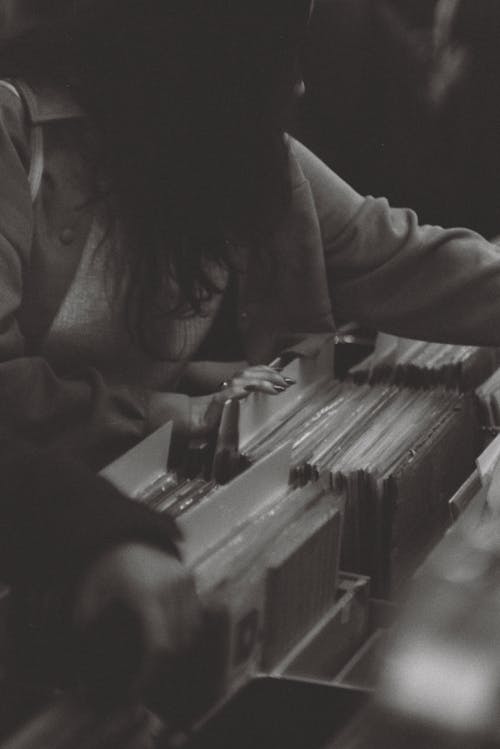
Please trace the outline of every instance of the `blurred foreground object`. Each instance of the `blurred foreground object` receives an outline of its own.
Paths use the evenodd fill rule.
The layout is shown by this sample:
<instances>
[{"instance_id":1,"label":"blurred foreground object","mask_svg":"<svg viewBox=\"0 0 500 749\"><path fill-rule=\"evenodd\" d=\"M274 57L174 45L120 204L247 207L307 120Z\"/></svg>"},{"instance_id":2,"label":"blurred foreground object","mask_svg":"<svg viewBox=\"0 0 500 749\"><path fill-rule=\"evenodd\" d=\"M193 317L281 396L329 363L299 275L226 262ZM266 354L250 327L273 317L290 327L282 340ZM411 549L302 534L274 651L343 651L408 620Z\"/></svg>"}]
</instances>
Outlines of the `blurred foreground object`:
<instances>
[{"instance_id":1,"label":"blurred foreground object","mask_svg":"<svg viewBox=\"0 0 500 749\"><path fill-rule=\"evenodd\" d=\"M378 700L384 713L412 727L411 735L423 737L418 745L428 747L440 736L438 746L481 746L490 744L500 731L500 522L495 505L498 501L498 479L499 467L497 462L465 513L426 562L415 583L391 642L382 674Z\"/></svg>"}]
</instances>

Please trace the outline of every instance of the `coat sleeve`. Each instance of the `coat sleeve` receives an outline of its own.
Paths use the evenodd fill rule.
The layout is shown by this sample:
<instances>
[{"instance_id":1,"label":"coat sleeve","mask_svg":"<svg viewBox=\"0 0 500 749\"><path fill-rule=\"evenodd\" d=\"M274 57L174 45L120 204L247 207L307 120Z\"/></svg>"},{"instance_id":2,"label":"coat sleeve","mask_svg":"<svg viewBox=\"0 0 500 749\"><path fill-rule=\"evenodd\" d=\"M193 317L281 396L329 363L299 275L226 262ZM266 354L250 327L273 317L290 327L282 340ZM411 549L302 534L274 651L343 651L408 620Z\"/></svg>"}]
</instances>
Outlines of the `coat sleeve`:
<instances>
[{"instance_id":1,"label":"coat sleeve","mask_svg":"<svg viewBox=\"0 0 500 749\"><path fill-rule=\"evenodd\" d=\"M11 587L9 614L9 656L21 681L55 685L72 684L82 665L80 655L83 645L73 627L73 613L74 597L79 583L91 564L104 552L122 543L135 542L153 546L179 558L177 544L180 534L173 520L123 496L110 484L77 461L52 448L36 448L2 433L0 427L0 580Z\"/></svg>"},{"instance_id":2,"label":"coat sleeve","mask_svg":"<svg viewBox=\"0 0 500 749\"><path fill-rule=\"evenodd\" d=\"M409 209L392 208L384 198L361 197L301 144L293 141L292 148L312 191L321 229L327 274L334 312L342 319L352 319L381 330L406 337L442 342L500 346L500 254L497 247L474 232L463 228L444 229L438 226L419 225L417 215Z\"/></svg>"},{"instance_id":3,"label":"coat sleeve","mask_svg":"<svg viewBox=\"0 0 500 749\"><path fill-rule=\"evenodd\" d=\"M28 355L18 319L23 293L23 278L29 265L33 231L33 213L27 174L30 161L28 138L21 103L13 93L2 90L0 97L0 396L0 425L34 444L51 445L65 449L95 468L100 468L145 436L147 413L151 392L139 388L109 387L100 372L90 368L73 379L59 378L44 358ZM189 410L189 403L186 396L172 394L174 417Z\"/></svg>"},{"instance_id":4,"label":"coat sleeve","mask_svg":"<svg viewBox=\"0 0 500 749\"><path fill-rule=\"evenodd\" d=\"M38 448L14 438L0 430L0 579L9 584L42 588L76 578L90 561L110 546L129 541L140 541L164 549L168 553L177 555L176 543L179 539L179 533L173 520L121 495L113 486L77 461L52 448Z\"/></svg>"}]
</instances>

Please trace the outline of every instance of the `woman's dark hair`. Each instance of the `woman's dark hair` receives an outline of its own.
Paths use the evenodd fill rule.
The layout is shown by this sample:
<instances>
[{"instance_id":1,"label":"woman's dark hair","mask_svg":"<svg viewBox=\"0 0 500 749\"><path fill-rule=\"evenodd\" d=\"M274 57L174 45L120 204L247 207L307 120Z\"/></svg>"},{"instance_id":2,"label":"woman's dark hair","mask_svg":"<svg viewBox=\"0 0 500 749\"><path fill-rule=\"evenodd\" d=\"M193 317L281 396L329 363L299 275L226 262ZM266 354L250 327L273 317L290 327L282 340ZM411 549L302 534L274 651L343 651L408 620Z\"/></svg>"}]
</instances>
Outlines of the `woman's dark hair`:
<instances>
[{"instance_id":1,"label":"woman's dark hair","mask_svg":"<svg viewBox=\"0 0 500 749\"><path fill-rule=\"evenodd\" d=\"M88 3L89 7L75 14L69 8L60 20L12 42L0 56L0 76L46 76L72 88L102 134L106 168L111 178L128 239L125 256L132 283L128 293L128 308L134 333L142 342L151 319L188 308L199 311L203 300L218 292L206 271L208 260L229 263L228 247L236 242L258 247L276 228L290 201L287 148L283 136L287 108L297 76L297 58L306 28L310 2L306 0L102 0ZM172 305L172 280L181 293Z\"/></svg>"}]
</instances>

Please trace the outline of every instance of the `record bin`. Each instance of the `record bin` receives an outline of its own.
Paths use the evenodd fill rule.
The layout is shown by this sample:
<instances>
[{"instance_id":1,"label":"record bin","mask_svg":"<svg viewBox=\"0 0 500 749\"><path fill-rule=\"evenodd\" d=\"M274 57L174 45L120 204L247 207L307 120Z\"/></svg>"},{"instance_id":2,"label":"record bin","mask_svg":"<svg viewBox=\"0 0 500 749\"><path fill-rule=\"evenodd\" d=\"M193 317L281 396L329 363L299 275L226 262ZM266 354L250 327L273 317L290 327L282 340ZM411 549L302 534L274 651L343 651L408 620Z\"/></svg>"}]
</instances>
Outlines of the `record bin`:
<instances>
[{"instance_id":1,"label":"record bin","mask_svg":"<svg viewBox=\"0 0 500 749\"><path fill-rule=\"evenodd\" d=\"M272 673L276 675L335 683L344 683L359 689L371 690L374 686L373 654L377 651L385 633L389 630L396 615L397 608L396 604L370 597L370 581L367 577L341 572L337 603L318 624L287 656Z\"/></svg>"},{"instance_id":2,"label":"record bin","mask_svg":"<svg viewBox=\"0 0 500 749\"><path fill-rule=\"evenodd\" d=\"M260 676L250 682L226 704L224 708L195 733L187 743L182 745L182 749L279 749L323 749L333 741L368 704L369 698L365 691L325 683L281 677ZM171 749L171 744L165 743L161 749Z\"/></svg>"}]
</instances>

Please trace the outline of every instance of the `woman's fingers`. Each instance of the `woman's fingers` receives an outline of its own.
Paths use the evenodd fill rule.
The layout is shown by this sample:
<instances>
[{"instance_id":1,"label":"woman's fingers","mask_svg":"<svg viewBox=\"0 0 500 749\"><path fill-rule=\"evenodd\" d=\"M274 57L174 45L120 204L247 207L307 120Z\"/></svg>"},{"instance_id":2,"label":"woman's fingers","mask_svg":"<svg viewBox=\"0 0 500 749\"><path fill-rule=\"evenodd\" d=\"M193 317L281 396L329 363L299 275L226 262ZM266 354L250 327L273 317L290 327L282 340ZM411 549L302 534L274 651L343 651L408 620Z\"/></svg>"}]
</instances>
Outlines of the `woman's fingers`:
<instances>
[{"instance_id":1,"label":"woman's fingers","mask_svg":"<svg viewBox=\"0 0 500 749\"><path fill-rule=\"evenodd\" d=\"M288 389L286 385L277 384L275 385L266 380L253 378L235 378L222 390L216 396L218 402L223 404L227 399L241 399L246 397L252 392L260 392L272 395L276 395L281 393Z\"/></svg>"},{"instance_id":2,"label":"woman's fingers","mask_svg":"<svg viewBox=\"0 0 500 749\"><path fill-rule=\"evenodd\" d=\"M224 405L227 400L238 400L243 399L253 392L259 392L271 395L279 395L296 382L294 380L284 377L270 367L262 365L262 366L249 367L237 373L229 380L223 383L220 390L207 401L205 396L192 399L191 414L193 425L191 432L197 435L209 433L218 427Z\"/></svg>"},{"instance_id":3,"label":"woman's fingers","mask_svg":"<svg viewBox=\"0 0 500 749\"><path fill-rule=\"evenodd\" d=\"M251 392L260 392L272 395L277 395L283 392L296 382L292 379L284 377L279 373L267 366L257 366L248 368L234 375L231 379L224 383L220 392L217 396L217 401L220 403L228 399L240 399L245 397Z\"/></svg>"},{"instance_id":4,"label":"woman's fingers","mask_svg":"<svg viewBox=\"0 0 500 749\"><path fill-rule=\"evenodd\" d=\"M284 376L269 366L261 365L257 365L243 370L234 374L231 380L227 381L226 386L222 391L231 390L235 391L246 390L246 392L262 392L273 395L280 393L287 389L291 385L296 381Z\"/></svg>"},{"instance_id":5,"label":"woman's fingers","mask_svg":"<svg viewBox=\"0 0 500 749\"><path fill-rule=\"evenodd\" d=\"M235 385L244 389L247 393L252 392L262 392L267 394L274 395L284 392L288 386L281 382L273 382L266 379L252 378L244 378L235 380Z\"/></svg>"},{"instance_id":6,"label":"woman's fingers","mask_svg":"<svg viewBox=\"0 0 500 749\"><path fill-rule=\"evenodd\" d=\"M232 379L232 382L244 380L248 380L254 382L258 380L261 381L265 381L277 386L285 388L294 383L294 381L289 378L284 377L281 373L268 366L262 365L257 365L259 366L250 367L235 374Z\"/></svg>"}]
</instances>

